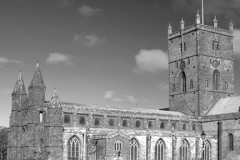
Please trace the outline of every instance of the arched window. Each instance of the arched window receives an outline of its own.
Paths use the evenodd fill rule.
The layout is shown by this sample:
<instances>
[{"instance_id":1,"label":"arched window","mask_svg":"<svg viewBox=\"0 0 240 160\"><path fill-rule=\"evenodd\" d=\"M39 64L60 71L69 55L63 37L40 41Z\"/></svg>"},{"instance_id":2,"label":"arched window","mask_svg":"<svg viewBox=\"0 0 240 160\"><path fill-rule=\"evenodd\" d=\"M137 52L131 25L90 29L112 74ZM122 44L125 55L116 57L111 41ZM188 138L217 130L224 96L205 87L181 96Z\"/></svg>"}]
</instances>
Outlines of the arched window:
<instances>
[{"instance_id":1,"label":"arched window","mask_svg":"<svg viewBox=\"0 0 240 160\"><path fill-rule=\"evenodd\" d=\"M163 122L161 122L160 127L160 129L164 129L165 127L165 123Z\"/></svg>"},{"instance_id":2,"label":"arched window","mask_svg":"<svg viewBox=\"0 0 240 160\"><path fill-rule=\"evenodd\" d=\"M220 86L220 74L218 70L214 70L213 75L213 89L215 90L219 90Z\"/></svg>"},{"instance_id":3,"label":"arched window","mask_svg":"<svg viewBox=\"0 0 240 160\"><path fill-rule=\"evenodd\" d=\"M140 128L141 124L141 123L138 119L136 122L136 128Z\"/></svg>"},{"instance_id":4,"label":"arched window","mask_svg":"<svg viewBox=\"0 0 240 160\"><path fill-rule=\"evenodd\" d=\"M190 89L193 89L193 80L191 78L190 83Z\"/></svg>"},{"instance_id":5,"label":"arched window","mask_svg":"<svg viewBox=\"0 0 240 160\"><path fill-rule=\"evenodd\" d=\"M203 156L203 160L210 160L211 152L211 146L209 141L205 141L205 144L203 154L204 158Z\"/></svg>"},{"instance_id":6,"label":"arched window","mask_svg":"<svg viewBox=\"0 0 240 160\"><path fill-rule=\"evenodd\" d=\"M148 128L153 128L152 121L148 121Z\"/></svg>"},{"instance_id":7,"label":"arched window","mask_svg":"<svg viewBox=\"0 0 240 160\"><path fill-rule=\"evenodd\" d=\"M208 79L205 79L205 87L208 87Z\"/></svg>"},{"instance_id":8,"label":"arched window","mask_svg":"<svg viewBox=\"0 0 240 160\"><path fill-rule=\"evenodd\" d=\"M45 143L44 145L44 140L42 139L40 139L39 149L39 153L43 153L44 151Z\"/></svg>"},{"instance_id":9,"label":"arched window","mask_svg":"<svg viewBox=\"0 0 240 160\"><path fill-rule=\"evenodd\" d=\"M94 121L94 125L97 126L101 125L100 124L99 119L97 117Z\"/></svg>"},{"instance_id":10,"label":"arched window","mask_svg":"<svg viewBox=\"0 0 240 160\"><path fill-rule=\"evenodd\" d=\"M155 160L164 160L165 145L163 141L164 140L159 139L161 140L158 140L155 146Z\"/></svg>"},{"instance_id":11,"label":"arched window","mask_svg":"<svg viewBox=\"0 0 240 160\"><path fill-rule=\"evenodd\" d=\"M127 127L127 120L123 120L122 122L122 126L125 127Z\"/></svg>"},{"instance_id":12,"label":"arched window","mask_svg":"<svg viewBox=\"0 0 240 160\"><path fill-rule=\"evenodd\" d=\"M225 81L225 90L228 90L228 81Z\"/></svg>"},{"instance_id":13,"label":"arched window","mask_svg":"<svg viewBox=\"0 0 240 160\"><path fill-rule=\"evenodd\" d=\"M139 147L137 141L135 139L131 139L130 142L130 160L138 160L138 149Z\"/></svg>"},{"instance_id":14,"label":"arched window","mask_svg":"<svg viewBox=\"0 0 240 160\"><path fill-rule=\"evenodd\" d=\"M174 121L172 124L172 130L175 130L176 128L176 123Z\"/></svg>"},{"instance_id":15,"label":"arched window","mask_svg":"<svg viewBox=\"0 0 240 160\"><path fill-rule=\"evenodd\" d=\"M70 115L64 115L64 123L70 123Z\"/></svg>"},{"instance_id":16,"label":"arched window","mask_svg":"<svg viewBox=\"0 0 240 160\"><path fill-rule=\"evenodd\" d=\"M73 136L68 142L68 159L70 160L77 159L75 160L80 159L80 143L77 137L75 136Z\"/></svg>"},{"instance_id":17,"label":"arched window","mask_svg":"<svg viewBox=\"0 0 240 160\"><path fill-rule=\"evenodd\" d=\"M79 124L81 125L85 125L86 121L85 123L85 117L83 116L82 115L79 119Z\"/></svg>"},{"instance_id":18,"label":"arched window","mask_svg":"<svg viewBox=\"0 0 240 160\"><path fill-rule=\"evenodd\" d=\"M233 134L229 133L231 134L228 134L229 144L229 151L233 151L234 149L234 141Z\"/></svg>"},{"instance_id":19,"label":"arched window","mask_svg":"<svg viewBox=\"0 0 240 160\"><path fill-rule=\"evenodd\" d=\"M195 131L196 129L196 125L194 124L196 123L192 124L192 130Z\"/></svg>"},{"instance_id":20,"label":"arched window","mask_svg":"<svg viewBox=\"0 0 240 160\"><path fill-rule=\"evenodd\" d=\"M182 90L185 94L186 90L186 77L185 72L182 71L182 73L180 75L181 80Z\"/></svg>"},{"instance_id":21,"label":"arched window","mask_svg":"<svg viewBox=\"0 0 240 160\"><path fill-rule=\"evenodd\" d=\"M111 119L109 121L109 126L114 126L114 121L115 120Z\"/></svg>"},{"instance_id":22,"label":"arched window","mask_svg":"<svg viewBox=\"0 0 240 160\"><path fill-rule=\"evenodd\" d=\"M186 124L184 122L183 127L183 128L181 129L186 130Z\"/></svg>"},{"instance_id":23,"label":"arched window","mask_svg":"<svg viewBox=\"0 0 240 160\"><path fill-rule=\"evenodd\" d=\"M187 140L183 140L183 143L181 147L180 148L180 160L188 160L189 154L188 156L189 150L189 146Z\"/></svg>"},{"instance_id":24,"label":"arched window","mask_svg":"<svg viewBox=\"0 0 240 160\"><path fill-rule=\"evenodd\" d=\"M115 154L120 155L122 150L122 142L120 141L116 141L114 144L114 148Z\"/></svg>"}]
</instances>

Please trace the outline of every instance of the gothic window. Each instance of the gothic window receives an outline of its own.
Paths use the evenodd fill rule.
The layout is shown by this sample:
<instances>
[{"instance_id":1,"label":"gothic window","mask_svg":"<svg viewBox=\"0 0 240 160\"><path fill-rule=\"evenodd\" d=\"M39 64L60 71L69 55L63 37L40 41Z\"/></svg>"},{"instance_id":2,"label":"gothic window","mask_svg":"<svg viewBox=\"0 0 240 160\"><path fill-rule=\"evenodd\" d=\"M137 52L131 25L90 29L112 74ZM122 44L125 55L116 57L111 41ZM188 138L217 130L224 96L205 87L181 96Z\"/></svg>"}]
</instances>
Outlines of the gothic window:
<instances>
[{"instance_id":1,"label":"gothic window","mask_svg":"<svg viewBox=\"0 0 240 160\"><path fill-rule=\"evenodd\" d=\"M178 68L178 62L176 62L176 68Z\"/></svg>"},{"instance_id":2,"label":"gothic window","mask_svg":"<svg viewBox=\"0 0 240 160\"><path fill-rule=\"evenodd\" d=\"M182 90L185 94L186 90L186 76L184 72L182 70L182 73L180 75L181 81L182 85L181 83L182 87Z\"/></svg>"},{"instance_id":3,"label":"gothic window","mask_svg":"<svg viewBox=\"0 0 240 160\"><path fill-rule=\"evenodd\" d=\"M195 131L196 129L196 125L194 124L196 123L192 124L192 130Z\"/></svg>"},{"instance_id":4,"label":"gothic window","mask_svg":"<svg viewBox=\"0 0 240 160\"><path fill-rule=\"evenodd\" d=\"M188 160L189 154L188 156L189 150L189 146L187 140L183 140L182 146L180 148L180 160Z\"/></svg>"},{"instance_id":5,"label":"gothic window","mask_svg":"<svg viewBox=\"0 0 240 160\"><path fill-rule=\"evenodd\" d=\"M70 115L64 115L64 123L70 123Z\"/></svg>"},{"instance_id":6,"label":"gothic window","mask_svg":"<svg viewBox=\"0 0 240 160\"><path fill-rule=\"evenodd\" d=\"M73 136L68 142L68 159L71 160L80 159L80 143L77 137L75 136Z\"/></svg>"},{"instance_id":7,"label":"gothic window","mask_svg":"<svg viewBox=\"0 0 240 160\"><path fill-rule=\"evenodd\" d=\"M131 139L130 142L130 160L138 160L138 149L139 147L137 141L135 139Z\"/></svg>"},{"instance_id":8,"label":"gothic window","mask_svg":"<svg viewBox=\"0 0 240 160\"><path fill-rule=\"evenodd\" d=\"M229 151L233 151L234 149L234 143L233 134L230 133L228 136L229 144Z\"/></svg>"},{"instance_id":9,"label":"gothic window","mask_svg":"<svg viewBox=\"0 0 240 160\"><path fill-rule=\"evenodd\" d=\"M116 141L114 144L114 148L115 154L121 154L122 148L122 142L120 141Z\"/></svg>"},{"instance_id":10,"label":"gothic window","mask_svg":"<svg viewBox=\"0 0 240 160\"><path fill-rule=\"evenodd\" d=\"M40 123L43 123L43 111L40 111L39 114L39 119Z\"/></svg>"},{"instance_id":11,"label":"gothic window","mask_svg":"<svg viewBox=\"0 0 240 160\"><path fill-rule=\"evenodd\" d=\"M186 50L186 43L184 41L184 48L183 48L185 52Z\"/></svg>"},{"instance_id":12,"label":"gothic window","mask_svg":"<svg viewBox=\"0 0 240 160\"><path fill-rule=\"evenodd\" d=\"M181 129L186 130L186 124L184 122L183 127L183 128Z\"/></svg>"},{"instance_id":13,"label":"gothic window","mask_svg":"<svg viewBox=\"0 0 240 160\"><path fill-rule=\"evenodd\" d=\"M127 120L123 120L122 122L122 126L125 127L127 127Z\"/></svg>"},{"instance_id":14,"label":"gothic window","mask_svg":"<svg viewBox=\"0 0 240 160\"><path fill-rule=\"evenodd\" d=\"M163 141L164 140L159 139L161 140L158 140L155 146L155 160L164 160L165 145Z\"/></svg>"},{"instance_id":15,"label":"gothic window","mask_svg":"<svg viewBox=\"0 0 240 160\"><path fill-rule=\"evenodd\" d=\"M173 84L172 87L172 92L175 92L175 84Z\"/></svg>"},{"instance_id":16,"label":"gothic window","mask_svg":"<svg viewBox=\"0 0 240 160\"><path fill-rule=\"evenodd\" d=\"M193 80L191 78L190 83L190 89L194 88L193 87Z\"/></svg>"},{"instance_id":17,"label":"gothic window","mask_svg":"<svg viewBox=\"0 0 240 160\"><path fill-rule=\"evenodd\" d=\"M114 126L114 121L115 120L111 119L109 121L109 126Z\"/></svg>"},{"instance_id":18,"label":"gothic window","mask_svg":"<svg viewBox=\"0 0 240 160\"><path fill-rule=\"evenodd\" d=\"M213 75L213 89L215 90L219 90L220 86L220 74L218 70L214 70Z\"/></svg>"},{"instance_id":19,"label":"gothic window","mask_svg":"<svg viewBox=\"0 0 240 160\"><path fill-rule=\"evenodd\" d=\"M188 65L190 65L190 59L188 59Z\"/></svg>"},{"instance_id":20,"label":"gothic window","mask_svg":"<svg viewBox=\"0 0 240 160\"><path fill-rule=\"evenodd\" d=\"M136 128L140 128L141 124L141 123L138 119L136 122Z\"/></svg>"},{"instance_id":21,"label":"gothic window","mask_svg":"<svg viewBox=\"0 0 240 160\"><path fill-rule=\"evenodd\" d=\"M85 123L85 117L83 116L82 115L79 119L79 124L81 125L85 125L86 121Z\"/></svg>"},{"instance_id":22,"label":"gothic window","mask_svg":"<svg viewBox=\"0 0 240 160\"><path fill-rule=\"evenodd\" d=\"M42 139L40 139L39 149L39 153L43 153L45 145L44 144L44 140Z\"/></svg>"},{"instance_id":23,"label":"gothic window","mask_svg":"<svg viewBox=\"0 0 240 160\"><path fill-rule=\"evenodd\" d=\"M176 128L176 123L172 123L172 130L175 130Z\"/></svg>"},{"instance_id":24,"label":"gothic window","mask_svg":"<svg viewBox=\"0 0 240 160\"><path fill-rule=\"evenodd\" d=\"M228 90L228 81L225 81L225 90Z\"/></svg>"},{"instance_id":25,"label":"gothic window","mask_svg":"<svg viewBox=\"0 0 240 160\"><path fill-rule=\"evenodd\" d=\"M153 128L153 126L152 121L148 121L148 128Z\"/></svg>"},{"instance_id":26,"label":"gothic window","mask_svg":"<svg viewBox=\"0 0 240 160\"><path fill-rule=\"evenodd\" d=\"M209 141L205 141L204 149L203 154L204 158L203 156L203 160L210 160L211 152L211 146Z\"/></svg>"},{"instance_id":27,"label":"gothic window","mask_svg":"<svg viewBox=\"0 0 240 160\"><path fill-rule=\"evenodd\" d=\"M179 48L180 52L183 52L182 43L181 43Z\"/></svg>"},{"instance_id":28,"label":"gothic window","mask_svg":"<svg viewBox=\"0 0 240 160\"><path fill-rule=\"evenodd\" d=\"M164 122L161 122L160 127L160 129L164 129L165 127L165 126Z\"/></svg>"},{"instance_id":29,"label":"gothic window","mask_svg":"<svg viewBox=\"0 0 240 160\"><path fill-rule=\"evenodd\" d=\"M212 41L212 49L215 50L215 41Z\"/></svg>"},{"instance_id":30,"label":"gothic window","mask_svg":"<svg viewBox=\"0 0 240 160\"><path fill-rule=\"evenodd\" d=\"M216 43L216 50L220 50L220 44L218 40Z\"/></svg>"},{"instance_id":31,"label":"gothic window","mask_svg":"<svg viewBox=\"0 0 240 160\"><path fill-rule=\"evenodd\" d=\"M208 87L208 79L205 79L205 87Z\"/></svg>"},{"instance_id":32,"label":"gothic window","mask_svg":"<svg viewBox=\"0 0 240 160\"><path fill-rule=\"evenodd\" d=\"M95 118L94 123L95 126L99 126L100 124L99 119L97 118Z\"/></svg>"}]
</instances>

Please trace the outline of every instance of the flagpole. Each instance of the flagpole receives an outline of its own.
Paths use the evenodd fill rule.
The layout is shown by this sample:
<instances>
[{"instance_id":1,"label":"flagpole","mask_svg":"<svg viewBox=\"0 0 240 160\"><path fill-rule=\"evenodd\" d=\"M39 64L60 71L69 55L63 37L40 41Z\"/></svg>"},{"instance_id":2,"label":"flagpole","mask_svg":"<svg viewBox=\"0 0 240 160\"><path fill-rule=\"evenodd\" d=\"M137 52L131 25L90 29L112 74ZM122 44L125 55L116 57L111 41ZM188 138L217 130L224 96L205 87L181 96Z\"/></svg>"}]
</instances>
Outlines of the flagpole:
<instances>
[{"instance_id":1,"label":"flagpole","mask_svg":"<svg viewBox=\"0 0 240 160\"><path fill-rule=\"evenodd\" d=\"M202 25L204 25L204 10L203 7L204 9L203 0L202 1Z\"/></svg>"}]
</instances>

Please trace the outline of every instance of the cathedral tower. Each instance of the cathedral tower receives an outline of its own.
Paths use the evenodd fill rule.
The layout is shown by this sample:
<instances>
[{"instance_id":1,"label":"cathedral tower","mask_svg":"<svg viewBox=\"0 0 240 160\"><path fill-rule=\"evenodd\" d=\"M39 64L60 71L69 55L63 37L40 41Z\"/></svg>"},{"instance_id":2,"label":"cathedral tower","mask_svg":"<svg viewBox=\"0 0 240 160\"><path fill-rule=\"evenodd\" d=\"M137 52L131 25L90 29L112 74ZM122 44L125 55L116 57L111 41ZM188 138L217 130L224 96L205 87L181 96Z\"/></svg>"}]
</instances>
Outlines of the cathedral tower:
<instances>
[{"instance_id":1,"label":"cathedral tower","mask_svg":"<svg viewBox=\"0 0 240 160\"><path fill-rule=\"evenodd\" d=\"M179 111L190 115L201 116L205 115L215 102L220 98L230 96L234 93L233 46L233 25L231 22L228 30L217 28L217 21L215 16L214 22L214 26L208 26L200 24L200 15L197 13L196 20L196 24L185 28L183 19L180 23L180 31L172 32L172 28L168 26L168 40L169 62L169 103L171 111Z\"/></svg>"}]
</instances>

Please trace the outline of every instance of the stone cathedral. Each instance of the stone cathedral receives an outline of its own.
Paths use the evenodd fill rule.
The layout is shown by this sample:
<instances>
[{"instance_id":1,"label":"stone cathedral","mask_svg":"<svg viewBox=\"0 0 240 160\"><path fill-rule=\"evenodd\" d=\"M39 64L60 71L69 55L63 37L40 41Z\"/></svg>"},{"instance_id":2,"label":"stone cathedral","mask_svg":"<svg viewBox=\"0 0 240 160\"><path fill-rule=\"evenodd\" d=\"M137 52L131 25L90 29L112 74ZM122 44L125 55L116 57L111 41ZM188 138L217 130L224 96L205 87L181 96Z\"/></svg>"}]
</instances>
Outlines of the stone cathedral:
<instances>
[{"instance_id":1,"label":"stone cathedral","mask_svg":"<svg viewBox=\"0 0 240 160\"><path fill-rule=\"evenodd\" d=\"M171 26L168 27L169 73L169 109L161 110L129 108L101 105L81 104L62 102L55 91L48 101L45 97L46 85L45 87L42 74L38 62L27 92L20 72L12 94L12 108L10 118L10 124L8 144L8 160L201 160L240 160L240 97L234 96L233 35L233 26L231 22L228 30L218 28L216 18L214 19L213 26L201 25L199 13L197 14L195 25L184 27L184 21L180 21L180 31L172 32ZM158 108L166 108L164 105Z\"/></svg>"}]
</instances>

